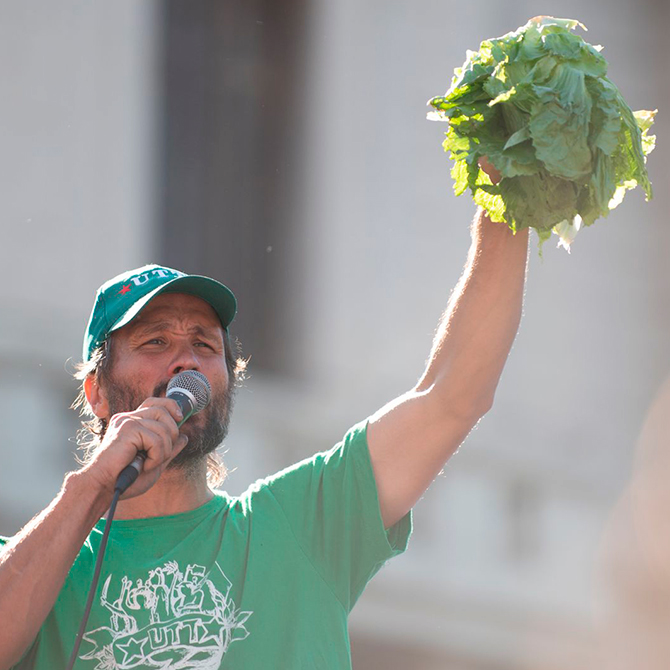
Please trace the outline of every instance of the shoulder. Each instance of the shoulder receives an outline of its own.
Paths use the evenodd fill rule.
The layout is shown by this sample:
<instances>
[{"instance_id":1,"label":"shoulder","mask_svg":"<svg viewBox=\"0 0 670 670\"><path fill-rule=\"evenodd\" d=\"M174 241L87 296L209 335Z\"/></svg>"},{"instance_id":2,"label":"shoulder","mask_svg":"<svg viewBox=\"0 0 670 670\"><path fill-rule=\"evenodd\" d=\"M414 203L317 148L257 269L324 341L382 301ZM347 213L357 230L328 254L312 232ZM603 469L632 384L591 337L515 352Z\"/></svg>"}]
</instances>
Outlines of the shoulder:
<instances>
[{"instance_id":1,"label":"shoulder","mask_svg":"<svg viewBox=\"0 0 670 670\"><path fill-rule=\"evenodd\" d=\"M329 449L317 452L267 477L258 480L248 488L240 499L252 499L263 494L280 492L288 488L306 486L323 478L332 478L344 475L346 470L351 469L363 473L369 461L369 453L367 443L367 431L368 419L358 423L348 430L342 439Z\"/></svg>"}]
</instances>

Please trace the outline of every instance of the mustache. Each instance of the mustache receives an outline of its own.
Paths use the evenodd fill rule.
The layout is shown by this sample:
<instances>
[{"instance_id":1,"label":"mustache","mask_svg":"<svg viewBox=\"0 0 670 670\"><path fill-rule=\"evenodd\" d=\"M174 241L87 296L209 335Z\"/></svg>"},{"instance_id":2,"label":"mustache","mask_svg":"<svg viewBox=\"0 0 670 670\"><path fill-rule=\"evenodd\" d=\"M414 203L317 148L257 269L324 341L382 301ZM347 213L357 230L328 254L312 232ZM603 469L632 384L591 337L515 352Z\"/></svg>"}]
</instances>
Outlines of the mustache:
<instances>
[{"instance_id":1,"label":"mustache","mask_svg":"<svg viewBox=\"0 0 670 670\"><path fill-rule=\"evenodd\" d=\"M167 387L170 380L162 382L155 386L152 392L152 397L166 397Z\"/></svg>"}]
</instances>

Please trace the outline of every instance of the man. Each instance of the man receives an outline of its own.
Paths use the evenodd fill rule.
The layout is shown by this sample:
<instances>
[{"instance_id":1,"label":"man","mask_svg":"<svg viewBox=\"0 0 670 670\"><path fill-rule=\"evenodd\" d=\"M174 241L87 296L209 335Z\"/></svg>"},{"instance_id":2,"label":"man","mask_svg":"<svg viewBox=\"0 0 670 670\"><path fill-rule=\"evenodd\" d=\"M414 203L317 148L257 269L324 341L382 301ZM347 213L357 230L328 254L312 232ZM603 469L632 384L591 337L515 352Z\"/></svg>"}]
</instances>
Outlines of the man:
<instances>
[{"instance_id":1,"label":"man","mask_svg":"<svg viewBox=\"0 0 670 670\"><path fill-rule=\"evenodd\" d=\"M207 457L225 435L236 368L227 333L235 312L235 299L226 287L209 279L189 276L153 265L120 275L100 288L85 339L83 392L100 435L84 468L67 475L58 497L0 551L0 668L62 668L70 656L92 575L106 513L118 473L142 450L148 454L143 471L118 505L93 606L75 668L323 668L350 668L347 615L369 580L387 559L405 550L411 527L411 508L492 403L495 390L520 322L529 231L512 234L504 224L493 224L480 209L472 226L472 243L465 270L447 305L424 373L413 388L352 429L336 447L254 485L238 499L208 488ZM200 370L212 384L212 403L182 425L178 404L164 396L168 380L183 370Z\"/></svg>"}]
</instances>

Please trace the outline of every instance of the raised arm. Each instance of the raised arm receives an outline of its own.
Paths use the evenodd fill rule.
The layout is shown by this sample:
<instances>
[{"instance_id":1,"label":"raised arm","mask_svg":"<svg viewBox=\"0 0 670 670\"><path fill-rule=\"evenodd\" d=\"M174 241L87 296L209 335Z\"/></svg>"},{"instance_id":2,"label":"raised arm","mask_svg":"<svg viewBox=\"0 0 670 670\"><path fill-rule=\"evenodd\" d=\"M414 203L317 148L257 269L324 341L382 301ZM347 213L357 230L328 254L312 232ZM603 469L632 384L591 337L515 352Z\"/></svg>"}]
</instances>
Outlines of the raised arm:
<instances>
[{"instance_id":1,"label":"raised arm","mask_svg":"<svg viewBox=\"0 0 670 670\"><path fill-rule=\"evenodd\" d=\"M368 429L368 442L379 495L382 517L387 528L402 518L414 505L478 421L491 408L497 385L520 323L528 250L528 229L513 234L504 223L492 223L480 208L472 225L472 242L464 271L450 298L445 312L439 324L426 370L415 387L378 411L371 419Z\"/></svg>"}]
</instances>

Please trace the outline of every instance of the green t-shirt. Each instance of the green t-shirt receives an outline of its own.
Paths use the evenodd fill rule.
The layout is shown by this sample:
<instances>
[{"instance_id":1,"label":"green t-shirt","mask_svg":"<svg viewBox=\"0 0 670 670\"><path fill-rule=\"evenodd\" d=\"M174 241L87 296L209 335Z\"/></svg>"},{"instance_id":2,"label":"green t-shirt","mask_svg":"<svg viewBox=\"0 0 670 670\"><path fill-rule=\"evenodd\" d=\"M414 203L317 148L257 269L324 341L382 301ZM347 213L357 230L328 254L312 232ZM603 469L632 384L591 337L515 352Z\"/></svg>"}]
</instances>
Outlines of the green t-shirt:
<instances>
[{"instance_id":1,"label":"green t-shirt","mask_svg":"<svg viewBox=\"0 0 670 670\"><path fill-rule=\"evenodd\" d=\"M220 493L196 510L171 516L113 521L96 595L75 670L145 669L242 670L314 669L339 670L351 668L347 616L368 582L387 560L405 550L411 530L411 513L386 532L383 527L363 422L353 427L339 445L254 484L239 498ZM15 668L43 670L65 669L79 627L104 526L103 519L93 529L75 560L54 606L33 643Z\"/></svg>"}]
</instances>

